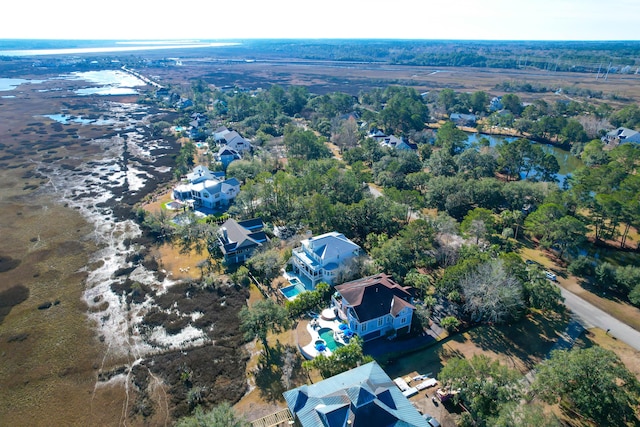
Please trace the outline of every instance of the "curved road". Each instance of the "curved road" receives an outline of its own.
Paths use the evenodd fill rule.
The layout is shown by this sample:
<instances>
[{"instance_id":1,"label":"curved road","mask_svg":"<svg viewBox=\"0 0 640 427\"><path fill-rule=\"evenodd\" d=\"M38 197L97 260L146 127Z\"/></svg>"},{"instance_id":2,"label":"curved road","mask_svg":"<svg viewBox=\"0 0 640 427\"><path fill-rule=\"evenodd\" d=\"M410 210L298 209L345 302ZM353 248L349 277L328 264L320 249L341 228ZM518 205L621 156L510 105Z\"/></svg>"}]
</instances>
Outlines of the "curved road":
<instances>
[{"instance_id":1,"label":"curved road","mask_svg":"<svg viewBox=\"0 0 640 427\"><path fill-rule=\"evenodd\" d=\"M565 305L573 312L580 322L586 328L597 327L603 330L609 330L610 335L624 342L635 349L640 351L640 332L634 329L586 301L578 296L559 286L563 297L565 298Z\"/></svg>"}]
</instances>

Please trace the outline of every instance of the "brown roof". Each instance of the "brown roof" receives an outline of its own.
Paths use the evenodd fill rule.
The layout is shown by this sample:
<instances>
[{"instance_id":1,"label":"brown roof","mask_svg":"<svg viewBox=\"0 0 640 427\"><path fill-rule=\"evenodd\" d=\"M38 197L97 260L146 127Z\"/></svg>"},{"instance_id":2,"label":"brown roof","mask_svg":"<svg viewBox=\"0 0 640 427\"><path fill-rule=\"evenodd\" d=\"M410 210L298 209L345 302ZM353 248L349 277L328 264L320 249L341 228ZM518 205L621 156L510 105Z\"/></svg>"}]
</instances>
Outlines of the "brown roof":
<instances>
[{"instance_id":1,"label":"brown roof","mask_svg":"<svg viewBox=\"0 0 640 427\"><path fill-rule=\"evenodd\" d=\"M385 274L378 274L342 284L334 288L342 295L348 305L352 306L360 322L375 319L390 313L395 316L405 307L416 309L410 302L412 298L412 288L408 287L403 287L393 281L389 275Z\"/></svg>"}]
</instances>

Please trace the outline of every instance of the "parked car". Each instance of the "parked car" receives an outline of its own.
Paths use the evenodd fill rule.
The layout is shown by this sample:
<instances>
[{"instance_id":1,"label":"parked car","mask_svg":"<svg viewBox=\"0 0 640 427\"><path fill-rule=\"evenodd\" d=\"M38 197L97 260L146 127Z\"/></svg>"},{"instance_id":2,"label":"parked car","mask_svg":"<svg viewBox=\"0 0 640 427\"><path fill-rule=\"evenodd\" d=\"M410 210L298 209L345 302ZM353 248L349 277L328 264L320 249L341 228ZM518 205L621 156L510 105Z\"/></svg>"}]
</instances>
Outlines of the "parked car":
<instances>
[{"instance_id":1,"label":"parked car","mask_svg":"<svg viewBox=\"0 0 640 427\"><path fill-rule=\"evenodd\" d=\"M526 259L525 262L527 265L528 266L535 266L539 267L540 265L539 263L530 259Z\"/></svg>"},{"instance_id":2,"label":"parked car","mask_svg":"<svg viewBox=\"0 0 640 427\"><path fill-rule=\"evenodd\" d=\"M553 273L549 271L545 271L545 274L547 278L548 279L555 282L557 279L556 275Z\"/></svg>"},{"instance_id":3,"label":"parked car","mask_svg":"<svg viewBox=\"0 0 640 427\"><path fill-rule=\"evenodd\" d=\"M423 417L428 423L431 427L438 427L442 426L440 424L435 418L428 414L423 414Z\"/></svg>"}]
</instances>

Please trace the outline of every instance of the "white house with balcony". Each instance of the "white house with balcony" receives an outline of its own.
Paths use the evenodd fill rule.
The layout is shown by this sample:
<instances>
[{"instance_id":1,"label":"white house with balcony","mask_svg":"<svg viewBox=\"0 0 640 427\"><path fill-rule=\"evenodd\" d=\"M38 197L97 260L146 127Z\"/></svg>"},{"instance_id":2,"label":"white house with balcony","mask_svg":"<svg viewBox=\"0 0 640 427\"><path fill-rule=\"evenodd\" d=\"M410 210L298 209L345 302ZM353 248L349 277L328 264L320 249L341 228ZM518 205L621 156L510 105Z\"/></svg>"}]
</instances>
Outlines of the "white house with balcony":
<instances>
[{"instance_id":1,"label":"white house with balcony","mask_svg":"<svg viewBox=\"0 0 640 427\"><path fill-rule=\"evenodd\" d=\"M336 293L333 298L333 303L339 310L339 316L348 323L350 328L365 341L385 336L394 336L409 333L415 307L412 303L413 299L413 288L401 286L392 280L391 276L384 274L379 274L344 283L335 287Z\"/></svg>"},{"instance_id":2,"label":"white house with balcony","mask_svg":"<svg viewBox=\"0 0 640 427\"><path fill-rule=\"evenodd\" d=\"M227 206L233 201L240 191L240 182L235 178L226 179L218 173L209 171L205 166L197 166L191 173L187 174L187 182L174 187L173 192L173 199L189 204L196 208L201 207L214 210Z\"/></svg>"},{"instance_id":3,"label":"white house with balcony","mask_svg":"<svg viewBox=\"0 0 640 427\"><path fill-rule=\"evenodd\" d=\"M360 255L361 248L343 235L337 232L330 232L317 236L311 237L301 241L301 246L293 250L291 262L293 267L293 272L301 278L308 290L313 290L319 282L324 282L332 285L342 269L347 268L350 260Z\"/></svg>"}]
</instances>

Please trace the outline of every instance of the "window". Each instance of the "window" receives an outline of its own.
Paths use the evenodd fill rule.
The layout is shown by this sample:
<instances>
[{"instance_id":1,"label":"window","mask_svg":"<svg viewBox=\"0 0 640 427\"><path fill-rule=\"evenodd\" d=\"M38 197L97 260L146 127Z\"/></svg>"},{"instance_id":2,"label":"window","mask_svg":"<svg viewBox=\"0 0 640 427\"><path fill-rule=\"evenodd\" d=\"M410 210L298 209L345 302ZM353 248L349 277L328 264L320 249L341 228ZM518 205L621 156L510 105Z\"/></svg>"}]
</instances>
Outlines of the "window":
<instances>
[{"instance_id":1,"label":"window","mask_svg":"<svg viewBox=\"0 0 640 427\"><path fill-rule=\"evenodd\" d=\"M402 324L406 323L406 319L407 321L406 317L402 317L404 318L401 318L401 324Z\"/></svg>"},{"instance_id":2,"label":"window","mask_svg":"<svg viewBox=\"0 0 640 427\"><path fill-rule=\"evenodd\" d=\"M378 319L378 327L382 326L384 321L384 318L382 317Z\"/></svg>"},{"instance_id":3,"label":"window","mask_svg":"<svg viewBox=\"0 0 640 427\"><path fill-rule=\"evenodd\" d=\"M361 326L361 331L364 332L367 330L367 325L366 323L362 323Z\"/></svg>"}]
</instances>

